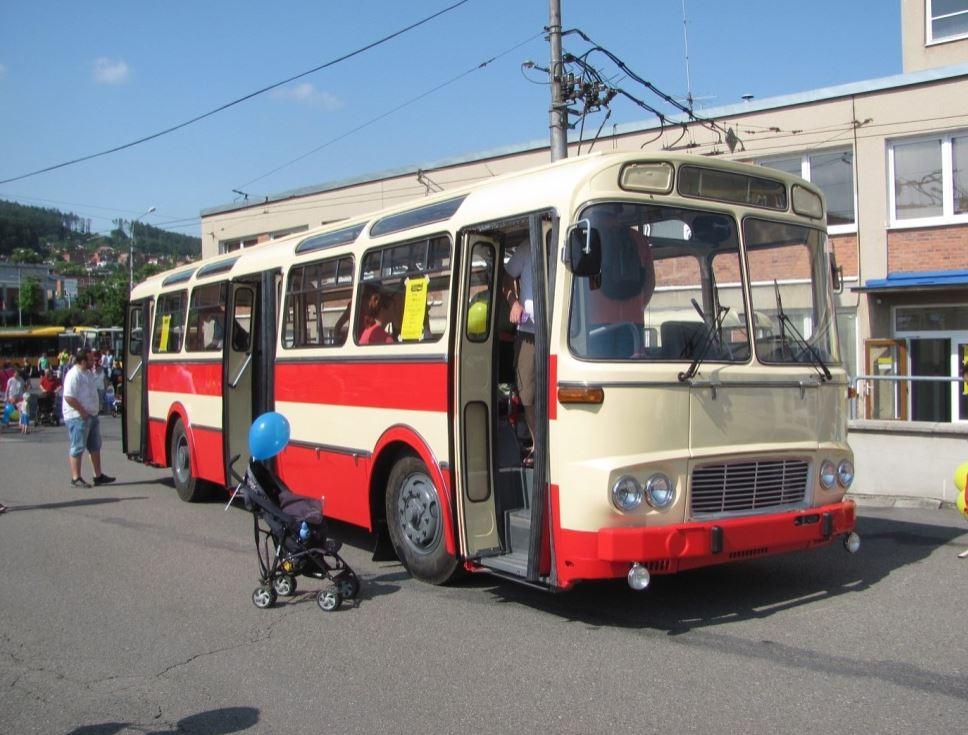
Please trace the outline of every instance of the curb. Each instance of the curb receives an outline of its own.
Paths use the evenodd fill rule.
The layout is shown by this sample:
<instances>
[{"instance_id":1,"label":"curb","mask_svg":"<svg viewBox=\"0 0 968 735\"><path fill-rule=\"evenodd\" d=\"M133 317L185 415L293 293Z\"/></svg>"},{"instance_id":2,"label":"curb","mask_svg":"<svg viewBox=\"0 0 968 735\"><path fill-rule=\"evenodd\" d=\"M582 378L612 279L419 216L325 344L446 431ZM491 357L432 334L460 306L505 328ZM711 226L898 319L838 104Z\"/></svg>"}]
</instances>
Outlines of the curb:
<instances>
[{"instance_id":1,"label":"curb","mask_svg":"<svg viewBox=\"0 0 968 735\"><path fill-rule=\"evenodd\" d=\"M956 509L955 503L929 498L923 498L907 496L872 495L858 494L848 494L846 497L855 501L859 507L876 508L935 509Z\"/></svg>"}]
</instances>

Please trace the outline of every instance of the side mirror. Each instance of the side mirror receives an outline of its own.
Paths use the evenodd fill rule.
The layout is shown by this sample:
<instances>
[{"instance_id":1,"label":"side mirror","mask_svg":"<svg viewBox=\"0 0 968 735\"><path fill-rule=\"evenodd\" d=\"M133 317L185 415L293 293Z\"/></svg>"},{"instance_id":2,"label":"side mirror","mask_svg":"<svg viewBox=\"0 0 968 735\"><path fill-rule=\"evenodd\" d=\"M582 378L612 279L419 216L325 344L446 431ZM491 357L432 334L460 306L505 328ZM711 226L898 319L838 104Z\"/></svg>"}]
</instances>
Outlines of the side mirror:
<instances>
[{"instance_id":1,"label":"side mirror","mask_svg":"<svg viewBox=\"0 0 968 735\"><path fill-rule=\"evenodd\" d=\"M571 270L576 276L589 277L599 275L601 271L601 238L598 230L591 226L589 220L581 220L569 231L567 248L568 262Z\"/></svg>"}]
</instances>

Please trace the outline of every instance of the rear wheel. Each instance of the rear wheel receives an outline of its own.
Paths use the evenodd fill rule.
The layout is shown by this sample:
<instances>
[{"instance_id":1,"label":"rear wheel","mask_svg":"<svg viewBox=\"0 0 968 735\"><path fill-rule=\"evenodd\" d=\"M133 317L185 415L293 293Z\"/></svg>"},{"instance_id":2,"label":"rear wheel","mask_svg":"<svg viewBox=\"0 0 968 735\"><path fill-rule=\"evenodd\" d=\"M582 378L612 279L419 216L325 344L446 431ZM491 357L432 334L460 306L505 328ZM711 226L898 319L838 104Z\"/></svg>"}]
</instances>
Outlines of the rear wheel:
<instances>
[{"instance_id":1,"label":"rear wheel","mask_svg":"<svg viewBox=\"0 0 968 735\"><path fill-rule=\"evenodd\" d=\"M187 502L199 502L208 498L209 493L206 484L192 475L190 447L182 419L176 419L171 436L170 451L173 480L179 498Z\"/></svg>"},{"instance_id":2,"label":"rear wheel","mask_svg":"<svg viewBox=\"0 0 968 735\"><path fill-rule=\"evenodd\" d=\"M456 558L447 551L444 535L443 514L445 510L435 486L423 462L415 456L405 456L395 464L389 476L386 498L386 517L390 537L398 556L403 564L414 577L431 584L444 584L459 574L459 566Z\"/></svg>"}]
</instances>

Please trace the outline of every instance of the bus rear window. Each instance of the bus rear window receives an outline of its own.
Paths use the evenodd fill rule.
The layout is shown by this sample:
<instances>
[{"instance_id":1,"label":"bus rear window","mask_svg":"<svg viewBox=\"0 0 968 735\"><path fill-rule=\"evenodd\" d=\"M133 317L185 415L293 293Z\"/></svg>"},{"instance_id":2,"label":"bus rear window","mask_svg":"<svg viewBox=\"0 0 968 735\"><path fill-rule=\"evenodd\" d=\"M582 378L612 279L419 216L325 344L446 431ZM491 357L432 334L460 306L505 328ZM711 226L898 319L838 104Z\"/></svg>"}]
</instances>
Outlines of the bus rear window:
<instances>
[{"instance_id":1,"label":"bus rear window","mask_svg":"<svg viewBox=\"0 0 968 735\"><path fill-rule=\"evenodd\" d=\"M163 294L158 299L155 317L152 344L152 351L157 354L176 353L181 350L184 331L186 296L185 290L172 293Z\"/></svg>"},{"instance_id":2,"label":"bus rear window","mask_svg":"<svg viewBox=\"0 0 968 735\"><path fill-rule=\"evenodd\" d=\"M780 181L727 171L707 169L694 166L682 166L679 171L678 190L681 195L686 196L747 205L781 211L787 210L787 196L785 184Z\"/></svg>"}]
</instances>

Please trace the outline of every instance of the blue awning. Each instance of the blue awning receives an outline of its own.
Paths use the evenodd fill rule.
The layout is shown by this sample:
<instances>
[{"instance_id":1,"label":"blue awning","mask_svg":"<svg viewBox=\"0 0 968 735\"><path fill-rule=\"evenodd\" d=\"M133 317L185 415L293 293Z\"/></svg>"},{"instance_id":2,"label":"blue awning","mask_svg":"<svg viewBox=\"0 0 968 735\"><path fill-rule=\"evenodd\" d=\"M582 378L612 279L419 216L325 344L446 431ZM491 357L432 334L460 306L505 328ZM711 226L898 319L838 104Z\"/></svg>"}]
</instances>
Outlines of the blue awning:
<instances>
[{"instance_id":1,"label":"blue awning","mask_svg":"<svg viewBox=\"0 0 968 735\"><path fill-rule=\"evenodd\" d=\"M922 291L964 287L968 287L968 270L950 270L908 273L890 273L885 279L868 279L863 286L854 287L852 291L861 292Z\"/></svg>"}]
</instances>

